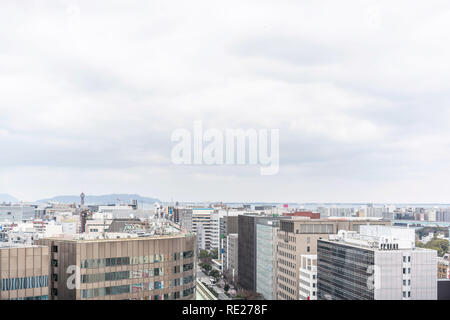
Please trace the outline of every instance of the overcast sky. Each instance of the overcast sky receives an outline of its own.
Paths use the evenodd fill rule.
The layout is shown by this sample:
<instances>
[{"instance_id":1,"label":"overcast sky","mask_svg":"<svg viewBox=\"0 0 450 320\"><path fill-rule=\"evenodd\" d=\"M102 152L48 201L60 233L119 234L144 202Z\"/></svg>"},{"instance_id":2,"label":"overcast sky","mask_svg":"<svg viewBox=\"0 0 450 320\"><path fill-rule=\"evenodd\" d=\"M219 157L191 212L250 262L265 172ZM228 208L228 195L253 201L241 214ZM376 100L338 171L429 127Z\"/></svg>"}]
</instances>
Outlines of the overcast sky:
<instances>
[{"instance_id":1,"label":"overcast sky","mask_svg":"<svg viewBox=\"0 0 450 320\"><path fill-rule=\"evenodd\" d=\"M192 201L365 202L450 202L450 2L446 0L414 1L258 0L148 1L80 0L52 1L2 0L0 6L0 193L8 193L22 200L32 200L64 194L136 193L166 200ZM180 166L171 163L171 133L178 128L192 129L194 120L202 120L204 128L280 129L280 169L277 175L261 176L259 166Z\"/></svg>"}]
</instances>

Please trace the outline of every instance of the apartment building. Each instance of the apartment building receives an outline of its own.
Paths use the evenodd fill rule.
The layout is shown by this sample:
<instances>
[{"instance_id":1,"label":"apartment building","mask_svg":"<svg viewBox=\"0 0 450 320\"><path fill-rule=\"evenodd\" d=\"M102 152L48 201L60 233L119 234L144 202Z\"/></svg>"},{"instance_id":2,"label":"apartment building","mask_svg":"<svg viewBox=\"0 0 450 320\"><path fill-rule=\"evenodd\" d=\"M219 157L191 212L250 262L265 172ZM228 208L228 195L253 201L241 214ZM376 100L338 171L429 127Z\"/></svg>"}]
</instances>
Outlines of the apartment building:
<instances>
[{"instance_id":1,"label":"apartment building","mask_svg":"<svg viewBox=\"0 0 450 320\"><path fill-rule=\"evenodd\" d=\"M120 233L105 233L104 235L86 234L41 239L36 242L47 247L51 252L51 262L48 272L51 276L50 287L50 300L154 300L195 299L195 288L196 238L194 234L179 232L173 232L169 234L152 235L122 232Z\"/></svg>"},{"instance_id":2,"label":"apartment building","mask_svg":"<svg viewBox=\"0 0 450 320\"><path fill-rule=\"evenodd\" d=\"M280 226L277 237L278 242L277 263L277 300L299 300L299 270L301 266L301 255L317 254L317 241L320 239L328 239L329 235L335 234L340 230L359 231L360 227L367 224L376 225L391 225L390 221L356 218L316 219L295 217L290 220L284 220L280 221Z\"/></svg>"},{"instance_id":3,"label":"apartment building","mask_svg":"<svg viewBox=\"0 0 450 320\"><path fill-rule=\"evenodd\" d=\"M49 294L49 281L48 277L49 263L49 252L48 247L44 246L28 245L18 245L0 244L0 283L1 287L0 296L0 300L48 300Z\"/></svg>"},{"instance_id":4,"label":"apartment building","mask_svg":"<svg viewBox=\"0 0 450 320\"><path fill-rule=\"evenodd\" d=\"M415 235L413 229L379 226L362 226L360 233L341 230L338 234L327 239L319 239L318 244L318 300L437 300L437 251L415 247Z\"/></svg>"},{"instance_id":5,"label":"apartment building","mask_svg":"<svg viewBox=\"0 0 450 320\"><path fill-rule=\"evenodd\" d=\"M299 272L299 300L317 300L317 255L301 255L301 264Z\"/></svg>"}]
</instances>

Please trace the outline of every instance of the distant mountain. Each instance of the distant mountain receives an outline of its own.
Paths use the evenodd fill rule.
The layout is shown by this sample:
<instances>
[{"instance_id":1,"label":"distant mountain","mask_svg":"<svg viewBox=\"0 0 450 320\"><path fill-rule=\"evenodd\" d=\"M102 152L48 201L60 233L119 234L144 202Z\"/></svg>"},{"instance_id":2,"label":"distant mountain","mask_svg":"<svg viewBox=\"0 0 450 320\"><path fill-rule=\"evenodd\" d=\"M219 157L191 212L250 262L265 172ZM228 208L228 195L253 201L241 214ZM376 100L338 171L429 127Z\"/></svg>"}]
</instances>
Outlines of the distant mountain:
<instances>
[{"instance_id":1,"label":"distant mountain","mask_svg":"<svg viewBox=\"0 0 450 320\"><path fill-rule=\"evenodd\" d=\"M6 202L7 203L14 203L19 202L17 201L19 200L14 197L8 194L0 194L0 203Z\"/></svg>"},{"instance_id":2,"label":"distant mountain","mask_svg":"<svg viewBox=\"0 0 450 320\"><path fill-rule=\"evenodd\" d=\"M160 202L161 201L155 198L145 197L135 194L110 194L106 195L85 195L85 204L88 205L96 205L94 204L102 205L119 203L123 203L130 204L132 200L136 200L140 203L152 204L156 202ZM65 195L61 196L56 196L52 198L38 200L39 203L46 202L55 202L68 204L71 203L80 203L80 196L70 195Z\"/></svg>"}]
</instances>

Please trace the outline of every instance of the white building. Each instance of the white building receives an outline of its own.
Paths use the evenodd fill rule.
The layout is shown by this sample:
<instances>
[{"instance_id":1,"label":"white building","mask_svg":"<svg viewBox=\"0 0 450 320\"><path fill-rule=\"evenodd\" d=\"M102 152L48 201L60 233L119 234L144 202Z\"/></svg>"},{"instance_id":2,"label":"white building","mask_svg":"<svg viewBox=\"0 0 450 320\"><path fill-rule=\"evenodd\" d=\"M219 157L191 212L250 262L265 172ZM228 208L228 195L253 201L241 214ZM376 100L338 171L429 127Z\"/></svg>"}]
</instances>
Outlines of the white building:
<instances>
[{"instance_id":1,"label":"white building","mask_svg":"<svg viewBox=\"0 0 450 320\"><path fill-rule=\"evenodd\" d=\"M300 259L301 259L300 267L299 272L299 300L317 300L317 255L301 255Z\"/></svg>"},{"instance_id":2,"label":"white building","mask_svg":"<svg viewBox=\"0 0 450 320\"><path fill-rule=\"evenodd\" d=\"M318 272L318 300L437 300L437 251L415 247L414 237L415 237L414 229L383 226L360 226L360 233L349 231L340 230L336 236L330 236L329 240L322 239L318 240L317 260Z\"/></svg>"}]
</instances>

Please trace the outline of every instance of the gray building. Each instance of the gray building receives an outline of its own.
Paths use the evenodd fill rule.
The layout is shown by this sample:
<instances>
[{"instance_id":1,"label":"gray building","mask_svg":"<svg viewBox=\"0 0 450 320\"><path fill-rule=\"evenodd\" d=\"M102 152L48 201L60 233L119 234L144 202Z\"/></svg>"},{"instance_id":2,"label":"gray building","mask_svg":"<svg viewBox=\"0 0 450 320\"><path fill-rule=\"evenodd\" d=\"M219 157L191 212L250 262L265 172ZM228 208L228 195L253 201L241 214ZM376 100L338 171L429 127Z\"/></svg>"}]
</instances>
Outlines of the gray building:
<instances>
[{"instance_id":1,"label":"gray building","mask_svg":"<svg viewBox=\"0 0 450 320\"><path fill-rule=\"evenodd\" d=\"M228 275L231 280L235 283L238 278L238 234L228 234L224 240L223 266L223 273Z\"/></svg>"},{"instance_id":2,"label":"gray building","mask_svg":"<svg viewBox=\"0 0 450 320\"><path fill-rule=\"evenodd\" d=\"M437 251L414 247L414 229L376 226L361 227L360 233L352 231L340 231L337 236L318 240L317 255L318 300L437 300Z\"/></svg>"},{"instance_id":3,"label":"gray building","mask_svg":"<svg viewBox=\"0 0 450 320\"><path fill-rule=\"evenodd\" d=\"M267 234L268 229L264 229L264 223L268 225L268 221L278 221L282 219L290 219L290 217L257 216L254 215L240 215L238 219L238 254L239 266L238 275L239 273L238 282L240 287L246 290L257 292L257 274L258 234L257 224L262 224L263 226L259 228L259 232L260 248L264 248L261 259L264 260L268 256L273 255L273 249L267 249L266 251L267 246L272 246L272 243L269 243L271 236ZM267 275L268 269L260 270L260 277L266 277ZM267 281L265 288L269 285ZM276 240L274 239L275 244L276 246Z\"/></svg>"},{"instance_id":4,"label":"gray building","mask_svg":"<svg viewBox=\"0 0 450 320\"><path fill-rule=\"evenodd\" d=\"M179 220L179 224L184 228L189 231L191 231L193 230L192 221L192 209L188 208L178 208Z\"/></svg>"},{"instance_id":5,"label":"gray building","mask_svg":"<svg viewBox=\"0 0 450 320\"><path fill-rule=\"evenodd\" d=\"M31 206L15 205L1 205L0 208L0 222L8 221L11 222L18 222L26 220L30 220L34 219L35 213L35 208Z\"/></svg>"},{"instance_id":6,"label":"gray building","mask_svg":"<svg viewBox=\"0 0 450 320\"><path fill-rule=\"evenodd\" d=\"M226 237L226 235L238 233L238 215L235 215L231 216L224 216L223 219L223 233Z\"/></svg>"},{"instance_id":7,"label":"gray building","mask_svg":"<svg viewBox=\"0 0 450 320\"><path fill-rule=\"evenodd\" d=\"M264 296L265 299L270 300L276 299L277 282L277 228L279 225L279 221L271 219L258 219L256 225L256 253L257 251L256 260L256 291Z\"/></svg>"}]
</instances>

